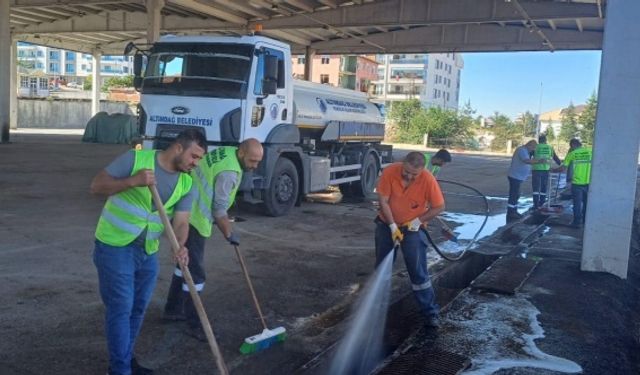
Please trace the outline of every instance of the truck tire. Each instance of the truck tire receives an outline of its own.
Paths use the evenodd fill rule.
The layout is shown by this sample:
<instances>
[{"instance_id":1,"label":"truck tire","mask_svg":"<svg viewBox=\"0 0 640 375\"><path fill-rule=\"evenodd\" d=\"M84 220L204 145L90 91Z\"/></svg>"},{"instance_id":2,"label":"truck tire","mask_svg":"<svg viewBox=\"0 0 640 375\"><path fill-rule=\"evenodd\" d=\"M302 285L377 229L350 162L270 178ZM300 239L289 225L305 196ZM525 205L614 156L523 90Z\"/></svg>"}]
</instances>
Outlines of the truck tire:
<instances>
[{"instance_id":1,"label":"truck tire","mask_svg":"<svg viewBox=\"0 0 640 375\"><path fill-rule=\"evenodd\" d=\"M374 154L370 152L363 159L361 172L361 179L352 183L350 187L351 189L351 195L356 197L368 199L372 199L376 198L375 189L378 180L379 170Z\"/></svg>"},{"instance_id":2,"label":"truck tire","mask_svg":"<svg viewBox=\"0 0 640 375\"><path fill-rule=\"evenodd\" d=\"M281 156L276 163L269 187L265 190L265 197L264 201L267 214L271 216L281 216L287 213L295 203L297 198L299 187L299 182L298 173L296 168L292 161Z\"/></svg>"}]
</instances>

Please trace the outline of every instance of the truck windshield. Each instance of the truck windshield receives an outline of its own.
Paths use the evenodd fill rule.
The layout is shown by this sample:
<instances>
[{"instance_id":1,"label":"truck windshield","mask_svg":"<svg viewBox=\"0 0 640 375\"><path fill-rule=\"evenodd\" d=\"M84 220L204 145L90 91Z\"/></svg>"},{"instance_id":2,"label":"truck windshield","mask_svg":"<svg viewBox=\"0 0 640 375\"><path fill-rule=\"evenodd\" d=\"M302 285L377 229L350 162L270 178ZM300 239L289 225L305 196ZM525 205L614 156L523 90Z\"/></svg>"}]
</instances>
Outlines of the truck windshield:
<instances>
[{"instance_id":1,"label":"truck windshield","mask_svg":"<svg viewBox=\"0 0 640 375\"><path fill-rule=\"evenodd\" d=\"M145 72L142 89L142 93L148 94L198 96L229 98L241 98L246 95L247 83L249 78L253 49L253 45L197 43L192 44L182 43L159 43L152 50Z\"/></svg>"}]
</instances>

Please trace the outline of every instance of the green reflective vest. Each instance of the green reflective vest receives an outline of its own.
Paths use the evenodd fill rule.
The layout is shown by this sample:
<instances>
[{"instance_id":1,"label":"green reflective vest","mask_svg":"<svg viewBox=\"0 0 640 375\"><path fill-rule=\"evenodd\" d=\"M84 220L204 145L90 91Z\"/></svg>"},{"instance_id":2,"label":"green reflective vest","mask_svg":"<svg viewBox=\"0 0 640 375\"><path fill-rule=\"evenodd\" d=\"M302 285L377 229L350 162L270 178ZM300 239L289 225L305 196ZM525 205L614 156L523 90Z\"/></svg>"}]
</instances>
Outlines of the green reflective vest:
<instances>
[{"instance_id":1,"label":"green reflective vest","mask_svg":"<svg viewBox=\"0 0 640 375\"><path fill-rule=\"evenodd\" d=\"M158 251L159 247L159 238L165 229L157 210L152 211L152 196L148 187L143 187L134 187L123 191L109 197L100 216L95 235L98 240L108 245L121 247L130 244L146 229L145 248L146 253L150 255ZM187 173L180 173L176 186L165 206L168 216L172 215L175 204L190 191L192 184L192 178ZM134 165L131 172L132 176L142 169L148 169L155 170L155 150L140 150L135 152Z\"/></svg>"},{"instance_id":2,"label":"green reflective vest","mask_svg":"<svg viewBox=\"0 0 640 375\"><path fill-rule=\"evenodd\" d=\"M425 169L431 172L434 177L438 174L441 168L441 167L436 165L432 165L431 162L432 155L428 153L424 153L425 163Z\"/></svg>"},{"instance_id":3,"label":"green reflective vest","mask_svg":"<svg viewBox=\"0 0 640 375\"><path fill-rule=\"evenodd\" d=\"M236 155L237 147L232 147L227 146L220 147L206 154L195 169L191 172L195 185L198 190L198 198L194 200L190 218L190 224L197 229L200 234L204 237L210 237L212 232L213 217L212 212L212 204L214 199L216 175L224 171L230 171L238 173L238 182L231 192L229 199L229 206L233 203L242 177L242 169Z\"/></svg>"},{"instance_id":4,"label":"green reflective vest","mask_svg":"<svg viewBox=\"0 0 640 375\"><path fill-rule=\"evenodd\" d=\"M579 185L588 185L590 182L592 155L592 149L584 147L579 147L569 153L563 161L563 166L568 167L573 161L573 167L572 184Z\"/></svg>"},{"instance_id":5,"label":"green reflective vest","mask_svg":"<svg viewBox=\"0 0 640 375\"><path fill-rule=\"evenodd\" d=\"M553 157L554 152L552 146L545 144L538 144L535 149L534 156L535 159L544 159L548 160L544 163L536 163L532 165L532 169L540 171L546 171L550 170L550 164L548 161L551 160Z\"/></svg>"}]
</instances>

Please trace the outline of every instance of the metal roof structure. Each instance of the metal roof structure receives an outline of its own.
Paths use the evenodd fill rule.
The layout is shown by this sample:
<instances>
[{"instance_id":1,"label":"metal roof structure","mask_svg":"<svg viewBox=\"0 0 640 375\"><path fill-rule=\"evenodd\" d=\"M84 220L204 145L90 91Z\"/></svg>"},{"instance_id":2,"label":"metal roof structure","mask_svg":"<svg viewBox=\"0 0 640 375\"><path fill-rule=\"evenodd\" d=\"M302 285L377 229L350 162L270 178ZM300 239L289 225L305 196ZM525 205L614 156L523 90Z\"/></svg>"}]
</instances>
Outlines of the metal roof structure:
<instances>
[{"instance_id":1,"label":"metal roof structure","mask_svg":"<svg viewBox=\"0 0 640 375\"><path fill-rule=\"evenodd\" d=\"M320 54L359 53L373 53L505 51L600 49L602 44L605 0L305 0L9 0L11 34L15 40L89 53L98 50L103 54L122 54L123 48L129 41L145 43L152 23L148 10L157 9L161 34L192 35L242 35L248 33L261 23L263 34L292 44L294 53L303 53L308 48Z\"/></svg>"}]
</instances>

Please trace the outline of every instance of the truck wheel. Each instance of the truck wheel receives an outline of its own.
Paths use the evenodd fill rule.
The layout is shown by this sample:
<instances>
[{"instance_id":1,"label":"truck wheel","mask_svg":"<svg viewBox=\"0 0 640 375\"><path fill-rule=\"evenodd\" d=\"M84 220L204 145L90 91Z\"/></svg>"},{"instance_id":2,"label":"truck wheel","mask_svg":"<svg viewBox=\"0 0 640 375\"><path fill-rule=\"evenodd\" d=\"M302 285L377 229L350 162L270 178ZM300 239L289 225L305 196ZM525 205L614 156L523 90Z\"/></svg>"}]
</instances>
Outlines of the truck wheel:
<instances>
[{"instance_id":1,"label":"truck wheel","mask_svg":"<svg viewBox=\"0 0 640 375\"><path fill-rule=\"evenodd\" d=\"M267 214L271 216L281 216L287 213L291 207L295 204L299 188L298 175L296 168L292 161L286 158L280 157L276 163L269 187L266 191L266 195L264 200Z\"/></svg>"},{"instance_id":2,"label":"truck wheel","mask_svg":"<svg viewBox=\"0 0 640 375\"><path fill-rule=\"evenodd\" d=\"M375 192L374 192L378 178L379 173L379 169L373 153L368 153L363 160L361 172L361 180L353 182L351 187L354 194L356 196L367 199L371 199L375 198Z\"/></svg>"}]
</instances>

